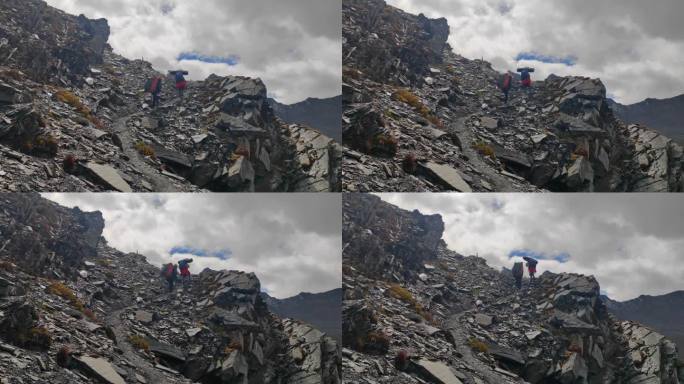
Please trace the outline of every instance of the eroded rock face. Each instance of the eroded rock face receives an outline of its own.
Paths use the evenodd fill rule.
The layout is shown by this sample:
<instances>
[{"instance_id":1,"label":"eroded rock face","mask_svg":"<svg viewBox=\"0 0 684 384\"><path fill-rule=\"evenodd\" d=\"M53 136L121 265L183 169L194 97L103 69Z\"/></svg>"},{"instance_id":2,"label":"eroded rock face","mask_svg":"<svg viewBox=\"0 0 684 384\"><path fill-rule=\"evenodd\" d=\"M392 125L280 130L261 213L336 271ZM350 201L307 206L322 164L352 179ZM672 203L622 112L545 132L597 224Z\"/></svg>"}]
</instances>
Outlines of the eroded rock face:
<instances>
[{"instance_id":1,"label":"eroded rock face","mask_svg":"<svg viewBox=\"0 0 684 384\"><path fill-rule=\"evenodd\" d=\"M97 247L101 240L104 221L101 212L82 212L78 208L68 209L41 198L38 194L0 194L0 206L4 211L4 215L0 215L2 236L5 240L5 251L10 255L13 262L34 274L57 277L75 274L79 265L87 258L94 258L97 254Z\"/></svg>"},{"instance_id":2,"label":"eroded rock face","mask_svg":"<svg viewBox=\"0 0 684 384\"><path fill-rule=\"evenodd\" d=\"M78 17L69 15L49 6L43 1L30 1L30 6L26 1L16 0L3 1L0 7L0 39L7 38L7 44L0 48L3 57L9 57L9 63L25 69L33 80L56 82L60 79L78 82L79 76L87 73L91 65L101 64L110 31L107 20L91 20L82 15Z\"/></svg>"},{"instance_id":3,"label":"eroded rock face","mask_svg":"<svg viewBox=\"0 0 684 384\"><path fill-rule=\"evenodd\" d=\"M506 269L496 270L488 266L484 259L474 256L466 257L448 249L441 241L432 252L433 257L411 265L416 279L390 277L377 271L377 262L391 256L380 251L395 243L413 239L415 244L424 243L425 228L420 225L419 212L408 213L375 198L347 195L343 207L345 235L344 263L343 342L343 374L351 382L369 380L376 382L395 381L402 383L434 382L447 383L560 383L567 384L590 383L678 383L677 353L673 343L642 325L620 321L608 313L600 294L599 282L593 277L570 273L554 274L546 271L534 281L524 279L521 290L516 288L512 272ZM351 244L367 244L365 228L377 234L372 247L361 252ZM387 263L385 269L393 271L400 262ZM415 248L411 254L420 254L422 248ZM364 230L350 230L361 225ZM363 253L367 259L358 259ZM421 220L431 220L429 215Z\"/></svg>"},{"instance_id":4,"label":"eroded rock face","mask_svg":"<svg viewBox=\"0 0 684 384\"><path fill-rule=\"evenodd\" d=\"M440 215L426 216L416 211L410 212L399 209L384 202L379 197L363 194L351 194L343 196L345 223L343 227L344 259L347 264L354 267L360 266L370 275L379 277L384 276L394 279L415 278L418 269L425 263L435 260L437 248L442 244L441 236L444 230L444 224Z\"/></svg>"}]
</instances>

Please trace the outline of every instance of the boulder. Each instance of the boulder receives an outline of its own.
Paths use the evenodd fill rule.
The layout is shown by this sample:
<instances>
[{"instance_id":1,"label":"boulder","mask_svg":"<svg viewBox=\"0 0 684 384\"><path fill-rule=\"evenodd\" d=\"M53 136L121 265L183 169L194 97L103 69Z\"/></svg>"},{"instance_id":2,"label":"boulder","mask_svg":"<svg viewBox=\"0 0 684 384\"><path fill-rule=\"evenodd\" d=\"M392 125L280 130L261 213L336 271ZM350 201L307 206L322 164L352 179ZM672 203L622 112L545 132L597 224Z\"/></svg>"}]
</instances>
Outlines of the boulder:
<instances>
[{"instance_id":1,"label":"boulder","mask_svg":"<svg viewBox=\"0 0 684 384\"><path fill-rule=\"evenodd\" d=\"M126 381L120 376L112 365L105 359L86 356L76 357L73 359L80 367L83 370L88 374L96 379L108 384L126 384Z\"/></svg>"},{"instance_id":2,"label":"boulder","mask_svg":"<svg viewBox=\"0 0 684 384\"><path fill-rule=\"evenodd\" d=\"M469 193L472 192L472 189L457 170L447 165L438 164L433 162L429 162L427 163L419 163L419 169L430 178L434 180L450 190Z\"/></svg>"}]
</instances>

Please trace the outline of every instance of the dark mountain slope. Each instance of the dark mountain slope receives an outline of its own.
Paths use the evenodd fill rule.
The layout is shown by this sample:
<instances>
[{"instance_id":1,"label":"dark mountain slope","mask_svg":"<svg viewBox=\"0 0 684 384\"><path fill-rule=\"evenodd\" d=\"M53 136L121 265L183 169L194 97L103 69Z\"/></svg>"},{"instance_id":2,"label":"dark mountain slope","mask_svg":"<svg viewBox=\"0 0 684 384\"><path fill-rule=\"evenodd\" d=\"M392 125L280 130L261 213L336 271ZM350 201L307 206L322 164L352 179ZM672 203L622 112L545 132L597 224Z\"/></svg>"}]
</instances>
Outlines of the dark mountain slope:
<instances>
[{"instance_id":1,"label":"dark mountain slope","mask_svg":"<svg viewBox=\"0 0 684 384\"><path fill-rule=\"evenodd\" d=\"M321 99L315 98L310 98L304 101L294 104L288 105L282 104L273 99L269 99L270 104L277 116L287 123L291 123L305 125L313 128L341 143L342 139L341 114L342 116L342 99L340 95L332 98Z\"/></svg>"},{"instance_id":2,"label":"dark mountain slope","mask_svg":"<svg viewBox=\"0 0 684 384\"><path fill-rule=\"evenodd\" d=\"M603 297L609 311L619 318L625 320L637 321L654 329L673 340L679 347L680 351L684 351L684 291L680 291L660 296L641 296L635 299L624 302L619 302Z\"/></svg>"},{"instance_id":3,"label":"dark mountain slope","mask_svg":"<svg viewBox=\"0 0 684 384\"><path fill-rule=\"evenodd\" d=\"M615 114L623 121L630 124L639 124L646 125L675 140L680 144L684 144L684 95L680 95L669 99L647 99L641 102L629 105L625 105L609 100L611 106Z\"/></svg>"},{"instance_id":4,"label":"dark mountain slope","mask_svg":"<svg viewBox=\"0 0 684 384\"><path fill-rule=\"evenodd\" d=\"M270 310L281 317L294 319L308 323L332 337L341 342L341 312L342 292L341 288L326 292L314 294L308 293L301 293L296 296L284 299L278 299L271 297L265 293L261 293Z\"/></svg>"}]
</instances>

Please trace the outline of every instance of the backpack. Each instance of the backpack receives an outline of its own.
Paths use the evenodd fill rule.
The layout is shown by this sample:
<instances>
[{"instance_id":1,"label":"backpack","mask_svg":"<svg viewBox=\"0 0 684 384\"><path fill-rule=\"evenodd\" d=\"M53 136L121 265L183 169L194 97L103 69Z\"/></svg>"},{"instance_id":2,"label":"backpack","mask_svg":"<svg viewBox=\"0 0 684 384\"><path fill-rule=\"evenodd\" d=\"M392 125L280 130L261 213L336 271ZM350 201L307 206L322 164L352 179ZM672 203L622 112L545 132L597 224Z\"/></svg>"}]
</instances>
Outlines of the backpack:
<instances>
[{"instance_id":1,"label":"backpack","mask_svg":"<svg viewBox=\"0 0 684 384\"><path fill-rule=\"evenodd\" d=\"M505 74L507 75L504 75L502 87L505 90L510 88L512 78L509 74Z\"/></svg>"},{"instance_id":2,"label":"backpack","mask_svg":"<svg viewBox=\"0 0 684 384\"><path fill-rule=\"evenodd\" d=\"M164 277L169 278L171 278L173 274L173 269L174 271L173 263L172 265L171 263L166 265L163 273Z\"/></svg>"},{"instance_id":3,"label":"backpack","mask_svg":"<svg viewBox=\"0 0 684 384\"><path fill-rule=\"evenodd\" d=\"M512 272L514 277L522 277L523 275L523 263L521 262L516 262L513 267Z\"/></svg>"},{"instance_id":4,"label":"backpack","mask_svg":"<svg viewBox=\"0 0 684 384\"><path fill-rule=\"evenodd\" d=\"M145 84L144 87L144 91L148 93L151 93L152 79L148 79Z\"/></svg>"},{"instance_id":5,"label":"backpack","mask_svg":"<svg viewBox=\"0 0 684 384\"><path fill-rule=\"evenodd\" d=\"M175 79L176 83L178 83L184 81L185 81L185 79L182 71L179 71L175 73Z\"/></svg>"}]
</instances>

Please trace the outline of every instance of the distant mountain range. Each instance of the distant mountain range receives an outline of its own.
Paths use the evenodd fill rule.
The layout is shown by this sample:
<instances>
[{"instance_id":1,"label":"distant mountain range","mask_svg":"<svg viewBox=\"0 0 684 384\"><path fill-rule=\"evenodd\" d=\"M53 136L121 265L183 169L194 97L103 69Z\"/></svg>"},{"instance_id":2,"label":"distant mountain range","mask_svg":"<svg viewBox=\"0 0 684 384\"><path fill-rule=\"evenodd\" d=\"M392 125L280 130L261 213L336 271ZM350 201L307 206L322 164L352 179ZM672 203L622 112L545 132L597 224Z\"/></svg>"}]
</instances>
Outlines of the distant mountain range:
<instances>
[{"instance_id":1,"label":"distant mountain range","mask_svg":"<svg viewBox=\"0 0 684 384\"><path fill-rule=\"evenodd\" d=\"M681 144L684 144L684 95L680 95L669 99L647 99L641 102L630 105L623 105L609 99L609 104L617 116L622 120L631 124L640 124L648 126L671 138Z\"/></svg>"},{"instance_id":2,"label":"distant mountain range","mask_svg":"<svg viewBox=\"0 0 684 384\"><path fill-rule=\"evenodd\" d=\"M677 344L680 351L684 351L684 291L678 291L672 293L660 296L641 296L635 299L624 302L620 302L614 301L604 295L602 297L609 311L622 320L628 320L637 321L656 330L669 338Z\"/></svg>"},{"instance_id":3,"label":"distant mountain range","mask_svg":"<svg viewBox=\"0 0 684 384\"><path fill-rule=\"evenodd\" d=\"M341 341L341 321L342 289L341 288L326 292L314 294L308 293L300 293L299 295L285 299L277 299L270 296L266 293L261 293L269 308L272 312L283 318L291 318L305 322L313 326L339 341Z\"/></svg>"},{"instance_id":4,"label":"distant mountain range","mask_svg":"<svg viewBox=\"0 0 684 384\"><path fill-rule=\"evenodd\" d=\"M287 105L279 103L273 99L269 99L270 104L274 110L275 114L287 123L295 123L309 126L318 130L327 136L341 143L342 141L342 129L341 125L342 107L342 95L325 99L311 98L295 104Z\"/></svg>"}]
</instances>

